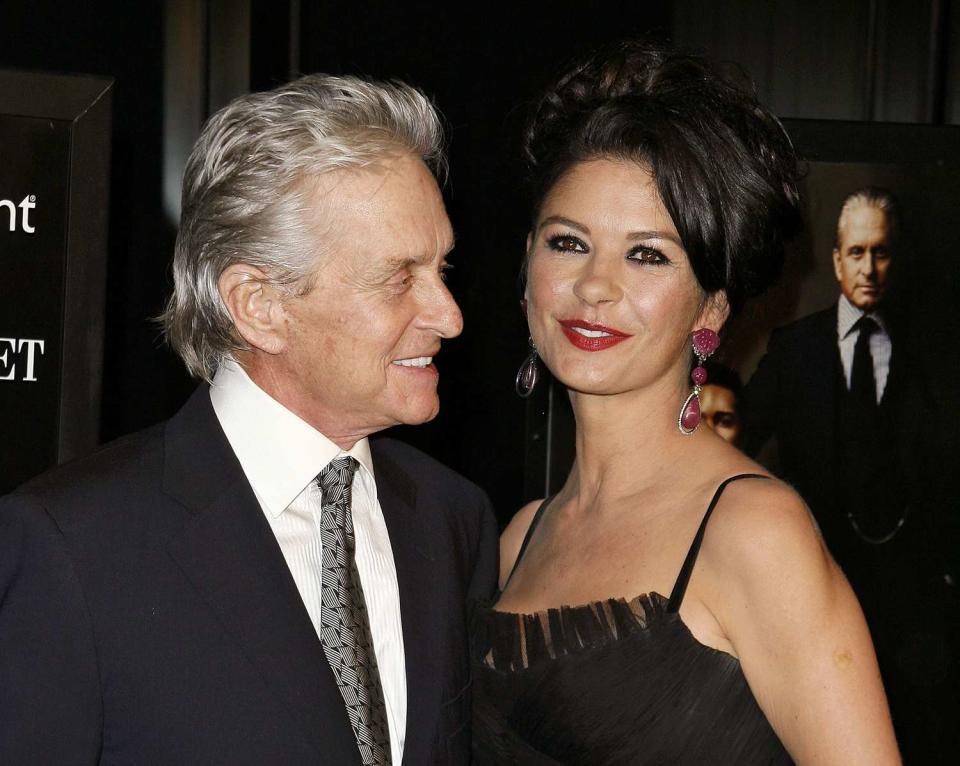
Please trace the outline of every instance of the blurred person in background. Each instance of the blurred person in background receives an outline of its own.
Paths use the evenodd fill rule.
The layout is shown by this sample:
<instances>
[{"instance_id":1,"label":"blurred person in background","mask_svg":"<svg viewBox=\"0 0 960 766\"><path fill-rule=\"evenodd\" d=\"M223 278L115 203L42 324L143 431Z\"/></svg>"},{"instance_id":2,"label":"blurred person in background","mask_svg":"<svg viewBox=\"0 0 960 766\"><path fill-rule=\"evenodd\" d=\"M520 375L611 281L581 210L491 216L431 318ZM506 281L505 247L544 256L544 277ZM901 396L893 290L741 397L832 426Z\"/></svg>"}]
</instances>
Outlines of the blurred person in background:
<instances>
[{"instance_id":1,"label":"blurred person in background","mask_svg":"<svg viewBox=\"0 0 960 766\"><path fill-rule=\"evenodd\" d=\"M739 408L742 391L742 382L737 372L729 367L709 359L704 365L707 372L707 383L702 386L699 397L703 423L727 441L739 447L742 428Z\"/></svg>"}]
</instances>

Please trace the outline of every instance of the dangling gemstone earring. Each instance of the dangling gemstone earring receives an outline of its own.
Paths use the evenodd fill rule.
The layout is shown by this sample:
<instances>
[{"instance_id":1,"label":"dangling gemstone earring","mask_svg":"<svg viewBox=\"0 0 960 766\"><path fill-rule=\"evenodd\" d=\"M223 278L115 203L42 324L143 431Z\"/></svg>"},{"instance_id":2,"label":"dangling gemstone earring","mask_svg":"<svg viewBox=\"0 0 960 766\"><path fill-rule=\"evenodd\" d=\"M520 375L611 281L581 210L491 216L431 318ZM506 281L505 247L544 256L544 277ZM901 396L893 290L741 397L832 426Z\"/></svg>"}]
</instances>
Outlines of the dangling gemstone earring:
<instances>
[{"instance_id":1,"label":"dangling gemstone earring","mask_svg":"<svg viewBox=\"0 0 960 766\"><path fill-rule=\"evenodd\" d=\"M707 381L707 372L703 365L704 361L715 352L720 342L719 335L709 328L701 328L693 333L691 339L694 352L699 361L698 365L691 373L691 379L693 383L693 390L687 398L681 408L678 420L678 427L681 433L688 435L694 432L701 422L701 412L699 396L702 387Z\"/></svg>"},{"instance_id":2,"label":"dangling gemstone earring","mask_svg":"<svg viewBox=\"0 0 960 766\"><path fill-rule=\"evenodd\" d=\"M518 395L522 398L528 398L532 393L537 384L539 378L538 355L535 345L531 337L528 341L531 350L519 369L515 381L515 388Z\"/></svg>"}]
</instances>

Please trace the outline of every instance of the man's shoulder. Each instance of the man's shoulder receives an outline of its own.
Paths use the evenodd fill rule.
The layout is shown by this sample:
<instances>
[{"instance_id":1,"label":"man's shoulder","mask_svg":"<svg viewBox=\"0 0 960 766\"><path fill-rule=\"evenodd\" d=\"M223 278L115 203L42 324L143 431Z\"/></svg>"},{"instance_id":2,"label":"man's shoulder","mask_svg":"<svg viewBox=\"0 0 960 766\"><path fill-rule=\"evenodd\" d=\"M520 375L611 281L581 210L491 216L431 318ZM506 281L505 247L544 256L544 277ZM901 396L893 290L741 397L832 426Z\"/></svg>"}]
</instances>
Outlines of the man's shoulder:
<instances>
[{"instance_id":1,"label":"man's shoulder","mask_svg":"<svg viewBox=\"0 0 960 766\"><path fill-rule=\"evenodd\" d=\"M446 486L470 492L483 492L480 488L468 479L428 454L408 444L390 437L373 437L370 441L375 468L389 467L400 470L415 483L429 483L431 487Z\"/></svg>"},{"instance_id":2,"label":"man's shoulder","mask_svg":"<svg viewBox=\"0 0 960 766\"><path fill-rule=\"evenodd\" d=\"M771 335L770 342L771 346L791 345L809 343L812 339L831 338L831 333L835 334L837 310L835 304L826 308L808 315L775 329Z\"/></svg>"},{"instance_id":3,"label":"man's shoulder","mask_svg":"<svg viewBox=\"0 0 960 766\"><path fill-rule=\"evenodd\" d=\"M159 487L163 453L163 423L119 438L102 446L92 453L51 469L28 481L3 498L4 509L42 508L62 528L84 519L107 513L113 508L128 504L132 498L148 493L152 485Z\"/></svg>"}]
</instances>

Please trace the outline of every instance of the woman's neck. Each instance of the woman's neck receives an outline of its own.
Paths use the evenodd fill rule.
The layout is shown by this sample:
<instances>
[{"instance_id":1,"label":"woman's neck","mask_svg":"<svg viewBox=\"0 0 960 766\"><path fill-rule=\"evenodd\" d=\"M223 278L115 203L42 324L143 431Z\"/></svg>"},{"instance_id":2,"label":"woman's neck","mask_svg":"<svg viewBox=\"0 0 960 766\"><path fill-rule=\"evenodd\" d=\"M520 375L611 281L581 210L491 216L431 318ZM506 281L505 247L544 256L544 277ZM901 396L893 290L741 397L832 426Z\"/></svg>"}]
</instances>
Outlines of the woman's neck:
<instances>
[{"instance_id":1,"label":"woman's neck","mask_svg":"<svg viewBox=\"0 0 960 766\"><path fill-rule=\"evenodd\" d=\"M609 500L655 491L666 483L673 482L689 452L702 435L698 432L691 435L681 434L677 426L679 410L690 391L671 381L637 391L602 396L572 392L570 396L576 420L576 461L563 491L579 498L579 507L606 507Z\"/></svg>"}]
</instances>

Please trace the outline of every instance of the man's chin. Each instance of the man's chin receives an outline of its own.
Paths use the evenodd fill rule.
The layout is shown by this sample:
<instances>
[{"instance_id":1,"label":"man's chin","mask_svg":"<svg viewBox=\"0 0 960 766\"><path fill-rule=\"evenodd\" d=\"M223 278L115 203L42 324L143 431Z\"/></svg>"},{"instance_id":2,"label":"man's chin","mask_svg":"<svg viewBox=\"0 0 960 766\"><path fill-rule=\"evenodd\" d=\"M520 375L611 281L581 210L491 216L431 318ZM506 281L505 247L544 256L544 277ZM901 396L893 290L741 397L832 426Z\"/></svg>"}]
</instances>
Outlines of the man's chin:
<instances>
[{"instance_id":1,"label":"man's chin","mask_svg":"<svg viewBox=\"0 0 960 766\"><path fill-rule=\"evenodd\" d=\"M423 402L422 405L406 406L399 415L398 420L400 424L410 426L421 425L433 420L438 414L440 409L439 401L435 399L433 402Z\"/></svg>"},{"instance_id":2,"label":"man's chin","mask_svg":"<svg viewBox=\"0 0 960 766\"><path fill-rule=\"evenodd\" d=\"M880 305L883 295L873 293L865 295L859 295L857 301L852 301L857 308L865 312L875 311Z\"/></svg>"}]
</instances>

